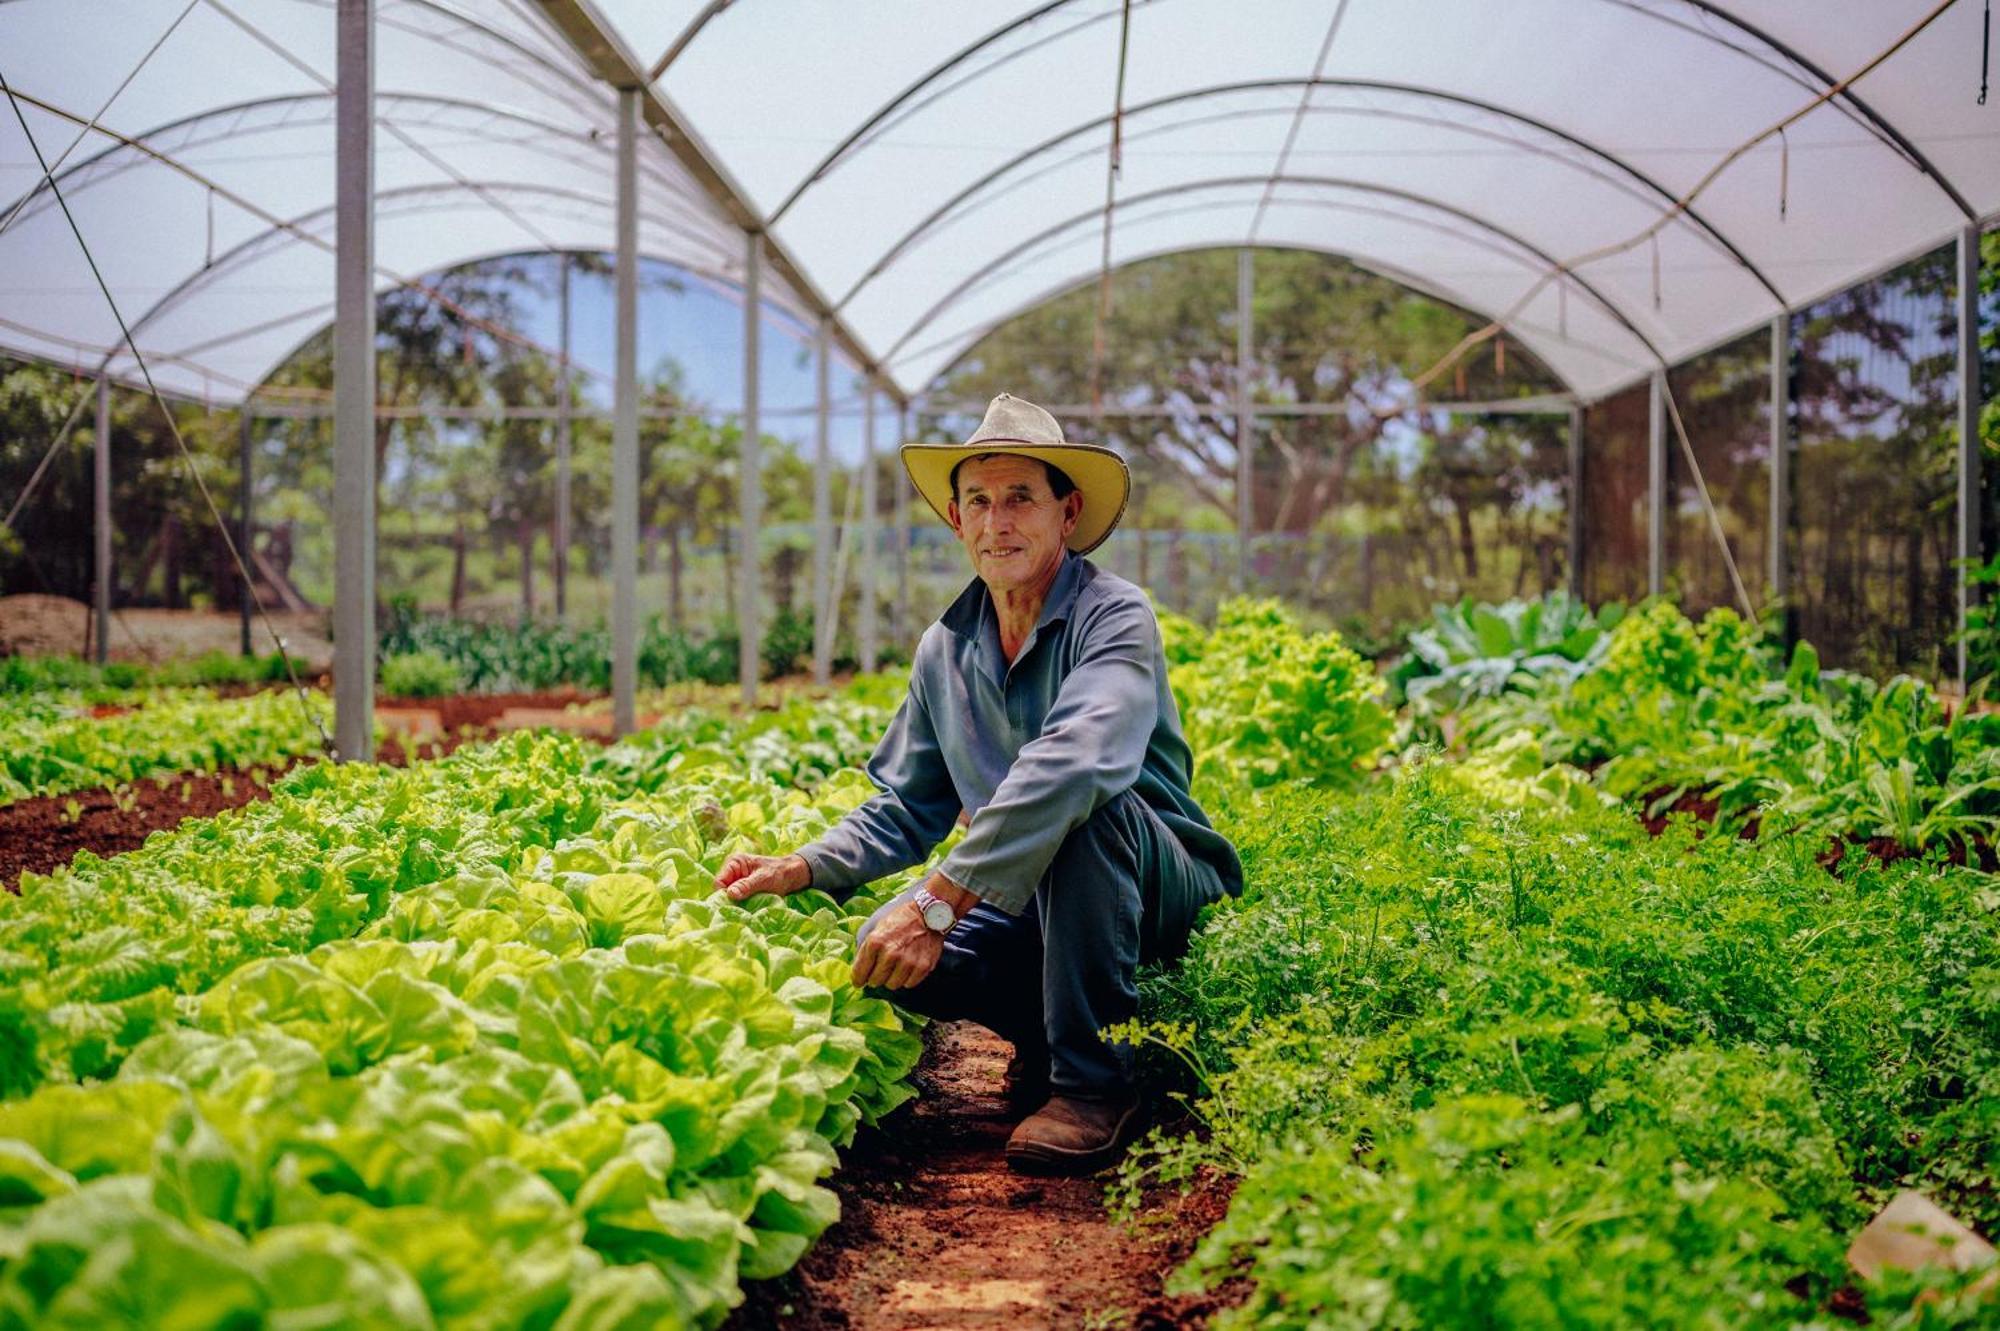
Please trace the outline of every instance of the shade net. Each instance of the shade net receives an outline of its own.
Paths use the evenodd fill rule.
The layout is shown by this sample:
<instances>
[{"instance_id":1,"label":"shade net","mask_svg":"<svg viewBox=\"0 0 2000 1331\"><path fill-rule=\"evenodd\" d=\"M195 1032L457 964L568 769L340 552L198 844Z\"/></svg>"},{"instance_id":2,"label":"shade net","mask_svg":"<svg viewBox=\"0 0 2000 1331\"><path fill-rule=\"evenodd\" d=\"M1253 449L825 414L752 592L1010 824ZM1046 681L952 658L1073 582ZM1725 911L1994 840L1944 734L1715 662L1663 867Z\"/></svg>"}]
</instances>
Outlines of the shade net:
<instances>
[{"instance_id":1,"label":"shade net","mask_svg":"<svg viewBox=\"0 0 2000 1331\"><path fill-rule=\"evenodd\" d=\"M1761 331L1675 368L1666 378L1690 448L1684 449L1668 416L1665 454L1667 487L1664 508L1665 585L1685 610L1696 615L1721 605L1745 614L1762 613L1768 598L1767 540L1770 527L1770 335ZM1744 593L1740 597L1730 571L1731 561Z\"/></svg>"},{"instance_id":2,"label":"shade net","mask_svg":"<svg viewBox=\"0 0 2000 1331\"><path fill-rule=\"evenodd\" d=\"M1585 599L1594 604L1612 601L1630 603L1646 595L1648 583L1648 432L1649 390L1643 384L1591 405L1584 414L1583 478L1579 517L1582 527L1581 586Z\"/></svg>"},{"instance_id":3,"label":"shade net","mask_svg":"<svg viewBox=\"0 0 2000 1331\"><path fill-rule=\"evenodd\" d=\"M1957 485L1956 370L1953 259L1950 251L1938 251L1809 308L1796 317L1794 567L1799 630L1832 664L1867 670L1902 668L1936 672L1955 621L1955 500Z\"/></svg>"}]
</instances>

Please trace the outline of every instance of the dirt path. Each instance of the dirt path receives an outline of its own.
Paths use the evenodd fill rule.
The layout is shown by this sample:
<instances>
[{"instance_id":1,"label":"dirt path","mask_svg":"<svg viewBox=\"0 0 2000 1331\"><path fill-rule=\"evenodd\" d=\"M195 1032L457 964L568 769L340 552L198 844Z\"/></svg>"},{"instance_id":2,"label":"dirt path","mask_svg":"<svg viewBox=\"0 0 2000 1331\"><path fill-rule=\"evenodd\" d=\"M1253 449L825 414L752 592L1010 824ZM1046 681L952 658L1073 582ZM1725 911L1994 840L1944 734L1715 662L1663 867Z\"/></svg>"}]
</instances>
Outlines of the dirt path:
<instances>
[{"instance_id":1,"label":"dirt path","mask_svg":"<svg viewBox=\"0 0 2000 1331\"><path fill-rule=\"evenodd\" d=\"M1007 1170L1002 1151L1012 1125L999 1092L1009 1046L978 1027L955 1023L934 1027L931 1049L919 1071L920 1099L854 1145L831 1184L842 1200L843 1218L786 1278L750 1287L746 1304L727 1323L728 1331L969 1331L978 1327L1033 1331L1095 1327L1143 1331L1205 1326L1208 1302L1164 1297L1161 1283L1226 1208L1226 1192L1218 1186L1162 1200L1139 1232L1115 1226L1104 1213L1102 1180L1027 1178Z\"/></svg>"}]
</instances>

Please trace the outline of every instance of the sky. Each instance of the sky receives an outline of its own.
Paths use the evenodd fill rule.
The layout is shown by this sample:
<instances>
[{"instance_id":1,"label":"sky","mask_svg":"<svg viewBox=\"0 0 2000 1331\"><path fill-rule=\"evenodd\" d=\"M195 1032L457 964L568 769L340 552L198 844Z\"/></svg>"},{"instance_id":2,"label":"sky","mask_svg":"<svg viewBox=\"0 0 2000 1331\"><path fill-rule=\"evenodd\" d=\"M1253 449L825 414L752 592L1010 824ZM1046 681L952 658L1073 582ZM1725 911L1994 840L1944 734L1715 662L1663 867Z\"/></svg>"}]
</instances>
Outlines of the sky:
<instances>
[{"instance_id":1,"label":"sky","mask_svg":"<svg viewBox=\"0 0 2000 1331\"><path fill-rule=\"evenodd\" d=\"M642 262L638 320L638 364L642 380L669 358L681 365L689 397L720 415L737 415L744 405L741 289L717 284L667 263ZM760 372L762 433L798 442L809 457L814 435L815 374L810 342L795 322L767 305L763 321ZM577 363L593 371L586 391L608 413L615 342L615 288L610 274L576 273L572 279L572 353ZM860 456L865 422L858 375L836 355L829 382L834 407L829 435L836 460L849 464ZM551 276L546 294L528 286L519 292L521 331L552 349L560 342L558 284ZM896 424L890 399L882 395L877 402L876 446L880 452L894 447Z\"/></svg>"}]
</instances>

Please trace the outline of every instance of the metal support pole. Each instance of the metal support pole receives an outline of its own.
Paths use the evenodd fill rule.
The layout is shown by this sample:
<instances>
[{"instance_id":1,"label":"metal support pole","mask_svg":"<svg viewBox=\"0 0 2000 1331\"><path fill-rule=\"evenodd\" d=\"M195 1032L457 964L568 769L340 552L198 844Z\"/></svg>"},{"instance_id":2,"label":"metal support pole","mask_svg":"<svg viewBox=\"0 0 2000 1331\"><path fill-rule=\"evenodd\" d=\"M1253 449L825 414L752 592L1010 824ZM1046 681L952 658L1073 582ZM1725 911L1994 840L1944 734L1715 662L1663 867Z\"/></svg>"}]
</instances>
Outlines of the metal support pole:
<instances>
[{"instance_id":1,"label":"metal support pole","mask_svg":"<svg viewBox=\"0 0 2000 1331\"><path fill-rule=\"evenodd\" d=\"M334 343L335 561L334 629L335 739L340 760L372 760L375 635L376 464L374 446L375 360L373 146L373 54L374 0L339 0L337 15L336 100L336 305Z\"/></svg>"},{"instance_id":2,"label":"metal support pole","mask_svg":"<svg viewBox=\"0 0 2000 1331\"><path fill-rule=\"evenodd\" d=\"M637 362L637 143L640 89L619 89L616 155L614 411L612 473L612 635L613 731L616 736L628 735L636 726L636 683L638 499Z\"/></svg>"},{"instance_id":3,"label":"metal support pole","mask_svg":"<svg viewBox=\"0 0 2000 1331\"><path fill-rule=\"evenodd\" d=\"M907 401L899 406L897 414L898 465L892 469L894 489L893 511L896 534L893 546L897 572L893 627L894 639L900 649L907 654L912 650L914 637L911 621L911 586L910 483L900 460L901 447L910 441L910 412Z\"/></svg>"},{"instance_id":4,"label":"metal support pole","mask_svg":"<svg viewBox=\"0 0 2000 1331\"><path fill-rule=\"evenodd\" d=\"M878 604L879 504L877 466L875 449L877 386L872 372L866 378L860 506L861 510L858 636L859 665L862 671L874 671L879 665L879 609Z\"/></svg>"},{"instance_id":5,"label":"metal support pole","mask_svg":"<svg viewBox=\"0 0 2000 1331\"><path fill-rule=\"evenodd\" d=\"M1791 465L1791 432L1790 423L1791 359L1790 316L1788 311L1773 318L1770 328L1770 488L1767 545L1767 601L1782 602L1789 594L1789 556Z\"/></svg>"},{"instance_id":6,"label":"metal support pole","mask_svg":"<svg viewBox=\"0 0 2000 1331\"><path fill-rule=\"evenodd\" d=\"M1249 551L1252 527L1254 427L1250 398L1253 267L1252 251L1247 247L1239 250L1237 296L1237 362L1236 367L1237 427L1236 516L1238 543L1236 589L1239 594L1247 593L1249 581Z\"/></svg>"},{"instance_id":7,"label":"metal support pole","mask_svg":"<svg viewBox=\"0 0 2000 1331\"><path fill-rule=\"evenodd\" d=\"M762 234L750 230L746 234L746 270L743 316L744 386L743 428L740 449L740 522L738 615L740 642L739 679L744 704L755 705L760 672L762 639L760 611L761 576L760 541L763 496L760 466L760 378Z\"/></svg>"},{"instance_id":8,"label":"metal support pole","mask_svg":"<svg viewBox=\"0 0 2000 1331\"><path fill-rule=\"evenodd\" d=\"M99 377L97 387L95 433L93 457L93 552L94 658L100 665L107 661L111 604L112 550L110 515L110 412L109 373Z\"/></svg>"},{"instance_id":9,"label":"metal support pole","mask_svg":"<svg viewBox=\"0 0 2000 1331\"><path fill-rule=\"evenodd\" d=\"M1972 564L1984 560L1981 535L1981 397L1978 306L1980 270L1980 229L1977 225L1965 228L1959 235L1957 272L1958 302L1959 471L1957 552L1958 563L1956 624L1958 633L1956 675L1960 692L1966 687L1968 672L1968 645L1964 637L1975 594L1968 575Z\"/></svg>"},{"instance_id":10,"label":"metal support pole","mask_svg":"<svg viewBox=\"0 0 2000 1331\"><path fill-rule=\"evenodd\" d=\"M1664 587L1665 491L1666 483L1665 406L1665 374L1663 370L1654 372L1650 379L1649 408L1649 459L1647 505L1648 595L1660 595Z\"/></svg>"},{"instance_id":11,"label":"metal support pole","mask_svg":"<svg viewBox=\"0 0 2000 1331\"><path fill-rule=\"evenodd\" d=\"M556 475L553 526L553 573L556 616L561 621L566 621L568 612L567 579L572 516L571 323L571 256L566 250L560 256L559 362L557 388L558 396L556 426Z\"/></svg>"},{"instance_id":12,"label":"metal support pole","mask_svg":"<svg viewBox=\"0 0 2000 1331\"><path fill-rule=\"evenodd\" d=\"M829 683L833 648L831 606L834 547L831 516L830 397L830 353L829 320L822 318L817 328L815 340L816 370L816 429L814 445L813 506L814 539L813 550L813 611L814 615L813 680L821 685Z\"/></svg>"},{"instance_id":13,"label":"metal support pole","mask_svg":"<svg viewBox=\"0 0 2000 1331\"><path fill-rule=\"evenodd\" d=\"M253 434L255 421L247 400L240 412L239 463L239 527L237 543L245 569L254 576L254 560L252 545L254 531L253 486ZM252 643L253 591L248 575L243 579L240 591L240 654L246 658L253 654Z\"/></svg>"},{"instance_id":14,"label":"metal support pole","mask_svg":"<svg viewBox=\"0 0 2000 1331\"><path fill-rule=\"evenodd\" d=\"M1580 405L1571 407L1567 440L1569 487L1567 534L1568 588L1572 598L1581 602L1584 595L1583 561L1584 557L1584 488L1586 483L1584 453L1584 408Z\"/></svg>"}]
</instances>

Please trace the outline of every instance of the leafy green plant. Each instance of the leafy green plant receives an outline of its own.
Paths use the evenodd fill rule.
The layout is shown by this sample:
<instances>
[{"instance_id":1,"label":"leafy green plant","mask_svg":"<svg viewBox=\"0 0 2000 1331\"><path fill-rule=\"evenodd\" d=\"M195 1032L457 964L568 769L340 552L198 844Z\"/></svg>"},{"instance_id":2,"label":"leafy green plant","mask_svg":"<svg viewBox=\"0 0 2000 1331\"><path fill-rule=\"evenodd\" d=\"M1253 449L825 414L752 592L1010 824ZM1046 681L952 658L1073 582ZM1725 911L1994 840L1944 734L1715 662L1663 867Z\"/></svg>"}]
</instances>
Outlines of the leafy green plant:
<instances>
[{"instance_id":1,"label":"leafy green plant","mask_svg":"<svg viewBox=\"0 0 2000 1331\"><path fill-rule=\"evenodd\" d=\"M1712 803L1719 827L1818 840L1885 837L1911 854L1937 847L1964 858L1992 845L2000 831L2000 787L1995 784L2000 719L1973 705L1949 710L1926 685L1904 676L1880 685L1863 677L1822 669L1811 644L1799 643L1780 673L1771 647L1729 610L1714 610L1697 625L1666 602L1653 602L1624 618L1601 658L1573 679L1547 677L1530 690L1497 696L1467 708L1466 731L1474 745L1523 730L1539 735L1544 759L1590 768L1600 788L1659 817L1690 794Z\"/></svg>"},{"instance_id":2,"label":"leafy green plant","mask_svg":"<svg viewBox=\"0 0 2000 1331\"><path fill-rule=\"evenodd\" d=\"M1965 564L1967 581L1972 594L1964 629L1952 641L1964 641L1966 649L1966 674L1968 683L1989 678L2000 672L2000 551L1982 563Z\"/></svg>"},{"instance_id":3,"label":"leafy green plant","mask_svg":"<svg viewBox=\"0 0 2000 1331\"><path fill-rule=\"evenodd\" d=\"M820 779L811 794L729 762L688 760L670 788L638 793L573 736L520 735L407 769L322 765L285 780L269 804L191 823L131 854L25 880L22 897L0 899L0 1043L10 1102L0 1103L0 1324L92 1325L137 1299L150 1323L512 1327L712 1326L739 1297L739 1282L786 1270L839 1211L819 1181L856 1130L904 1101L919 1045L908 1020L849 981L852 933L901 878L839 907L819 892L727 904L711 876L733 850L810 838L873 790L858 771ZM627 743L682 751L680 734L653 733Z\"/></svg>"},{"instance_id":4,"label":"leafy green plant","mask_svg":"<svg viewBox=\"0 0 2000 1331\"><path fill-rule=\"evenodd\" d=\"M1170 678L1188 740L1204 770L1211 765L1242 773L1257 785L1301 779L1338 785L1351 784L1371 767L1390 734L1391 716L1380 700L1381 689L1372 667L1333 633L1307 634L1278 602L1235 599L1221 605L1215 626L1196 652L1189 633L1177 625L1163 631L1169 643Z\"/></svg>"},{"instance_id":5,"label":"leafy green plant","mask_svg":"<svg viewBox=\"0 0 2000 1331\"><path fill-rule=\"evenodd\" d=\"M1609 633L1624 616L1623 606L1613 603L1595 611L1559 591L1538 599L1510 601L1496 605L1465 600L1454 606L1434 606L1430 622L1407 635L1408 654L1386 674L1392 700L1406 701L1431 713L1455 710L1474 698L1491 697L1510 688L1530 688L1545 676L1572 679L1590 668L1609 645Z\"/></svg>"},{"instance_id":6,"label":"leafy green plant","mask_svg":"<svg viewBox=\"0 0 2000 1331\"><path fill-rule=\"evenodd\" d=\"M482 693L550 690L566 686L602 692L610 687L611 646L608 630L601 625L581 626L538 621L492 622L424 615L408 602L391 607L377 644L383 660L424 652L448 662L459 672L461 690ZM732 683L737 679L739 647L736 629L726 623L706 637L669 629L655 617L641 626L636 649L639 681L650 688L691 681L718 684ZM811 615L784 609L766 627L762 661L766 677L792 673L810 656L813 630Z\"/></svg>"},{"instance_id":7,"label":"leafy green plant","mask_svg":"<svg viewBox=\"0 0 2000 1331\"><path fill-rule=\"evenodd\" d=\"M0 696L71 690L92 703L121 703L133 690L143 690L287 682L284 659L275 653L249 657L212 651L192 658L179 658L151 664L114 662L101 666L68 656L0 656Z\"/></svg>"},{"instance_id":8,"label":"leafy green plant","mask_svg":"<svg viewBox=\"0 0 2000 1331\"><path fill-rule=\"evenodd\" d=\"M431 698L455 695L463 690L463 679L457 666L434 651L420 650L384 658L379 669L379 681L384 694L391 697Z\"/></svg>"},{"instance_id":9,"label":"leafy green plant","mask_svg":"<svg viewBox=\"0 0 2000 1331\"><path fill-rule=\"evenodd\" d=\"M791 674L810 663L814 639L813 617L790 609L782 609L765 627L761 651L764 673L767 678Z\"/></svg>"},{"instance_id":10,"label":"leafy green plant","mask_svg":"<svg viewBox=\"0 0 2000 1331\"><path fill-rule=\"evenodd\" d=\"M323 695L272 691L225 699L203 690L178 689L124 695L117 713L98 716L80 694L11 695L0 701L0 805L29 797L128 784L144 778L258 765L275 765L321 750L321 737L307 709L330 718L330 701Z\"/></svg>"},{"instance_id":11,"label":"leafy green plant","mask_svg":"<svg viewBox=\"0 0 2000 1331\"><path fill-rule=\"evenodd\" d=\"M1979 1228L1994 1225L1996 1101L1983 1091L2000 1073L2000 899L1987 875L1910 859L1828 875L1804 838L1697 837L1683 824L1652 838L1621 804L1546 796L1529 774L1532 736L1513 737L1499 762L1423 756L1357 791L1235 785L1218 790L1210 813L1237 838L1251 886L1242 899L1217 906L1183 962L1146 980L1147 1023L1124 1032L1193 1074L1202 1135L1151 1141L1125 1165L1119 1200L1217 1168L1240 1177L1228 1216L1177 1282L1185 1290L1248 1277L1250 1297L1220 1324L1261 1327L1453 1324L1461 1308L1506 1309L1505 1325L1758 1325L1805 1323L1844 1280L1845 1241L1891 1191L1917 1185ZM1871 1289L1870 1314L1895 1322L1911 1295Z\"/></svg>"}]
</instances>

